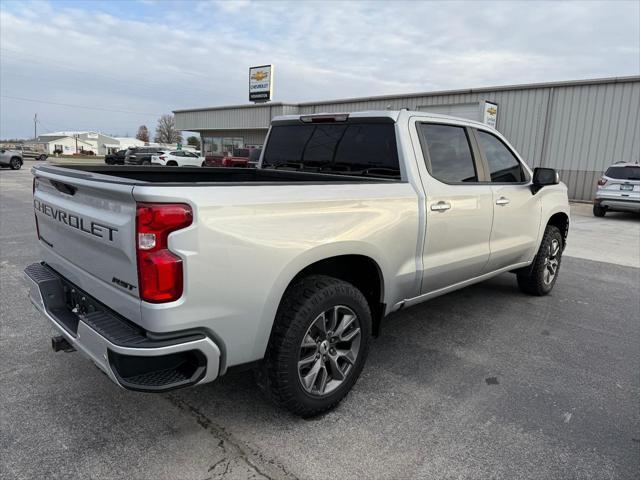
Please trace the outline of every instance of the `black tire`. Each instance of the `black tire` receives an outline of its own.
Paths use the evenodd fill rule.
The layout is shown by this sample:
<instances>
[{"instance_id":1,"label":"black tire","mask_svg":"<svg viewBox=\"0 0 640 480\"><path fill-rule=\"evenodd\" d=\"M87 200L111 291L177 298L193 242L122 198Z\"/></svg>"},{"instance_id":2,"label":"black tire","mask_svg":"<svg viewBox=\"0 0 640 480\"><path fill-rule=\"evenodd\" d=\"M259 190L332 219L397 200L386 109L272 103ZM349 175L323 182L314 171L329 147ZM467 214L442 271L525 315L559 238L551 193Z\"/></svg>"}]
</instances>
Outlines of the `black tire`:
<instances>
[{"instance_id":1,"label":"black tire","mask_svg":"<svg viewBox=\"0 0 640 480\"><path fill-rule=\"evenodd\" d=\"M22 166L22 160L18 157L14 157L10 159L10 168L13 170L19 170Z\"/></svg>"},{"instance_id":2,"label":"black tire","mask_svg":"<svg viewBox=\"0 0 640 480\"><path fill-rule=\"evenodd\" d=\"M165 165L170 166L178 166L177 162L175 161L170 161Z\"/></svg>"},{"instance_id":3,"label":"black tire","mask_svg":"<svg viewBox=\"0 0 640 480\"><path fill-rule=\"evenodd\" d=\"M141 163L141 164L146 166L151 165L151 164L150 160L143 160Z\"/></svg>"},{"instance_id":4,"label":"black tire","mask_svg":"<svg viewBox=\"0 0 640 480\"><path fill-rule=\"evenodd\" d=\"M531 267L525 271L517 274L517 280L519 288L524 292L532 295L541 296L546 295L553 289L559 273L564 245L562 234L556 226L552 225L547 225L541 244ZM553 255L553 251L557 249L557 253ZM553 276L550 275L553 270Z\"/></svg>"},{"instance_id":5,"label":"black tire","mask_svg":"<svg viewBox=\"0 0 640 480\"><path fill-rule=\"evenodd\" d=\"M594 205L593 208L593 215L597 217L604 217L606 213L606 208L599 205Z\"/></svg>"},{"instance_id":6,"label":"black tire","mask_svg":"<svg viewBox=\"0 0 640 480\"><path fill-rule=\"evenodd\" d=\"M314 416L333 408L344 398L358 379L367 357L371 332L371 312L367 301L359 290L347 282L323 275L312 275L298 281L287 289L279 306L263 364L257 374L258 383L274 403L298 415L304 417ZM352 321L353 328L359 325L359 337L358 350L353 361L348 368L342 380L334 378L333 368L326 369L328 355L323 354L317 353L313 362L319 364L322 360L325 364L323 377L325 386L334 381L339 385L325 394L313 394L303 388L301 368L298 363L303 355L303 339L310 339L309 333L318 320L324 313L345 307L356 315L356 320ZM334 354L341 351L337 345L330 351ZM338 328L332 335L338 335ZM334 326L339 327L336 319ZM313 353L308 358L314 357Z\"/></svg>"},{"instance_id":7,"label":"black tire","mask_svg":"<svg viewBox=\"0 0 640 480\"><path fill-rule=\"evenodd\" d=\"M38 158L39 161L46 161L47 159L47 155L43 154L41 154Z\"/></svg>"}]
</instances>

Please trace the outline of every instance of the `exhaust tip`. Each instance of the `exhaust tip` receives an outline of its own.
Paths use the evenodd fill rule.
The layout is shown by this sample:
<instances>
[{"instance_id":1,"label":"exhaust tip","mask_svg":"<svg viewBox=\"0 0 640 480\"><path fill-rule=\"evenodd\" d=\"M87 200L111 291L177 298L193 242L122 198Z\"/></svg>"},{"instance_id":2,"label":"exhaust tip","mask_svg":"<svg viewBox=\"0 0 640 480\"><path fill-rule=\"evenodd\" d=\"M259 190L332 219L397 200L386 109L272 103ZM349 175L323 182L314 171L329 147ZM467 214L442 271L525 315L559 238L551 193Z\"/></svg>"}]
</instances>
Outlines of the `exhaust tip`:
<instances>
[{"instance_id":1,"label":"exhaust tip","mask_svg":"<svg viewBox=\"0 0 640 480\"><path fill-rule=\"evenodd\" d=\"M51 337L51 342L52 348L54 352L62 351L67 352L74 352L75 348L67 341L65 337L59 335L57 336Z\"/></svg>"}]
</instances>

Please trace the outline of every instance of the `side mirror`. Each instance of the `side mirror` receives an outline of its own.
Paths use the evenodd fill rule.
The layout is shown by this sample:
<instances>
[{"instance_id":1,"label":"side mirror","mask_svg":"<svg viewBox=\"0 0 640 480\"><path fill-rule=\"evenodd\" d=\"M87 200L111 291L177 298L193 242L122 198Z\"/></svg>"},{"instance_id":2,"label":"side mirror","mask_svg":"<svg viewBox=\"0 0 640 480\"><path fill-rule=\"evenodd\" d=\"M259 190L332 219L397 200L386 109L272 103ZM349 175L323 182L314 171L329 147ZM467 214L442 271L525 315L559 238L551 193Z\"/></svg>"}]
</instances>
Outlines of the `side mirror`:
<instances>
[{"instance_id":1,"label":"side mirror","mask_svg":"<svg viewBox=\"0 0 640 480\"><path fill-rule=\"evenodd\" d=\"M555 169L551 168L543 168L539 167L534 169L532 185L532 190L534 194L538 191L545 186L554 185L559 183L559 174Z\"/></svg>"}]
</instances>

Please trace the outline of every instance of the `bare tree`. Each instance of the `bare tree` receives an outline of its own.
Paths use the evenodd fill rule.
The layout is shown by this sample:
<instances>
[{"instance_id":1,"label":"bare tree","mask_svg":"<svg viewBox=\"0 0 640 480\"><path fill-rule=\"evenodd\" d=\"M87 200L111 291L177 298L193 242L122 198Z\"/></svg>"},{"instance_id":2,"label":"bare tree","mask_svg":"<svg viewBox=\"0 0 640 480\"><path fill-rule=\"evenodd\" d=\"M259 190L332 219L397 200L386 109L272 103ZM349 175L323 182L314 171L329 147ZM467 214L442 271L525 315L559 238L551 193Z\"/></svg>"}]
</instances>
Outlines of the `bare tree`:
<instances>
[{"instance_id":1,"label":"bare tree","mask_svg":"<svg viewBox=\"0 0 640 480\"><path fill-rule=\"evenodd\" d=\"M160 117L156 129L155 142L169 144L182 142L182 135L175 127L175 119L173 115L165 114Z\"/></svg>"},{"instance_id":2,"label":"bare tree","mask_svg":"<svg viewBox=\"0 0 640 480\"><path fill-rule=\"evenodd\" d=\"M136 136L136 139L140 140L146 143L150 141L149 133L148 129L146 125L141 125L138 129Z\"/></svg>"}]
</instances>

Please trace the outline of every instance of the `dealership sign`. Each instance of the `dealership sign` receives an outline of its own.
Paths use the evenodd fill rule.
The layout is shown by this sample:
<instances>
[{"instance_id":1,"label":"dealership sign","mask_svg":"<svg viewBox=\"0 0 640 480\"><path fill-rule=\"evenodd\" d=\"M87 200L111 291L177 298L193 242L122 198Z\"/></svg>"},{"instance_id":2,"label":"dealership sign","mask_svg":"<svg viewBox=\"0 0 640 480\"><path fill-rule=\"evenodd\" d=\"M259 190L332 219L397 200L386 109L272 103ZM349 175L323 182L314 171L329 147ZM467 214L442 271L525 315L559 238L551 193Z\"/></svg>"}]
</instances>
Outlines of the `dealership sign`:
<instances>
[{"instance_id":1,"label":"dealership sign","mask_svg":"<svg viewBox=\"0 0 640 480\"><path fill-rule=\"evenodd\" d=\"M483 122L487 125L491 126L492 128L496 128L498 109L498 104L486 101L484 103L484 107Z\"/></svg>"},{"instance_id":2,"label":"dealership sign","mask_svg":"<svg viewBox=\"0 0 640 480\"><path fill-rule=\"evenodd\" d=\"M264 66L251 67L249 71L249 100L255 102L266 102L272 100L273 76L273 65L262 65Z\"/></svg>"}]
</instances>

